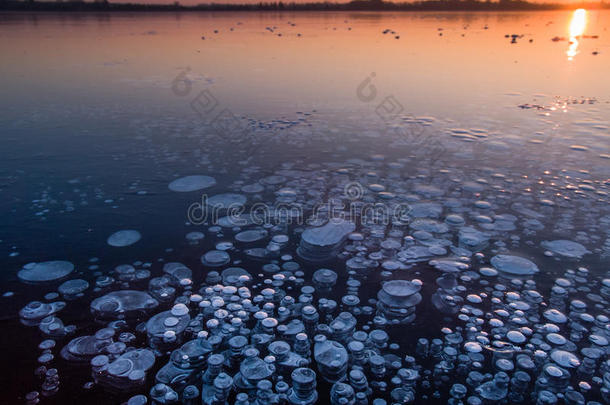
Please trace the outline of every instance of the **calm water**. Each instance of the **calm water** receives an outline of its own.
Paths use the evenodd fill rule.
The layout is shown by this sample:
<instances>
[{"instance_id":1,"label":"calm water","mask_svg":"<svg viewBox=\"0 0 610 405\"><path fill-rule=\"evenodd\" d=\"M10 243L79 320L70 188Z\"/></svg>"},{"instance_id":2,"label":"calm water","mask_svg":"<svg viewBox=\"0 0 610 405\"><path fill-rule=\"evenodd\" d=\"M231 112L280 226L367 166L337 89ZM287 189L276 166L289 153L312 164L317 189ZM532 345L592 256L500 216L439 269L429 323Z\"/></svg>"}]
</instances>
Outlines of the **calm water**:
<instances>
[{"instance_id":1,"label":"calm water","mask_svg":"<svg viewBox=\"0 0 610 405\"><path fill-rule=\"evenodd\" d=\"M91 282L121 263L147 262L154 277L161 274L162 262L179 261L201 271L199 257L219 240L208 236L198 247L188 244L184 235L191 230L206 232L207 227L188 224L187 208L200 200L200 193L173 193L167 184L179 176L204 173L217 179L211 194L240 191L242 186L276 174L294 179L290 187L298 189L300 202L320 197L317 187L298 179L331 179L336 169L349 165L359 182L383 183L388 191L405 194L418 182L443 190L442 195L421 193L423 200L463 199L466 205L480 199L494 200L499 214L521 215L512 202L553 200L554 212L541 211L542 229L535 235L524 233L522 240L506 239L511 251L534 259L541 271L536 281L545 292L564 271L586 265L595 281L607 276L609 261L604 243L608 235L608 180L610 176L610 57L610 12L591 10L584 19L569 11L525 13L302 13L0 14L0 160L0 264L0 293L15 293L1 299L4 403L22 403L25 393L40 389L40 380L34 376L42 333L19 323L19 309L55 290L61 282L25 285L16 276L25 263L67 259L77 266L73 275ZM82 385L91 379L88 367L71 367L56 351L53 364L62 375L60 392L43 403L62 403L76 395L91 403L118 403L130 396L108 399L101 389L83 390ZM567 239L580 241L593 253L579 263L559 263L543 255L540 240ZM90 291L62 312L63 323L77 325L77 335L90 334L101 326L93 324L88 307L94 293ZM143 238L132 247L117 249L106 244L108 236L119 229L138 229ZM422 310L433 312L428 297L435 292L435 276L425 266L414 270L426 288ZM437 337L433 316L417 324L418 335L408 339L397 337L408 349L418 336ZM248 201L272 201L282 184L264 183L266 188ZM237 252L241 265L255 275L262 265ZM345 280L345 264L339 259L328 264ZM402 164L401 175L394 174L380 158ZM379 288L379 278L371 277L371 298ZM293 255L300 238L291 236L289 249ZM321 266L301 262L307 274ZM70 340L58 340L58 349Z\"/></svg>"}]
</instances>

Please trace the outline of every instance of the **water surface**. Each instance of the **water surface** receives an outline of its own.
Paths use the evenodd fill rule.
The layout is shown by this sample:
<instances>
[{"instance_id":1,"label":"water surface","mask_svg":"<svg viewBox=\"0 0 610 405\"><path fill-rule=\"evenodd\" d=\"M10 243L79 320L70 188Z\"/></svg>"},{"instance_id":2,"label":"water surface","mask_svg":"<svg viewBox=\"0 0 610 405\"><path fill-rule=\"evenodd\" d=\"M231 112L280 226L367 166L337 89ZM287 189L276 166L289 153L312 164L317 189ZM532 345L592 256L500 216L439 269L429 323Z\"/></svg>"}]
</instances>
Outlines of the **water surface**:
<instances>
[{"instance_id":1,"label":"water surface","mask_svg":"<svg viewBox=\"0 0 610 405\"><path fill-rule=\"evenodd\" d=\"M175 177L203 173L216 177L215 193L239 190L242 185L290 168L324 177L331 169L352 165L379 171L387 187L393 184L391 169L385 176L378 159L403 163L402 177L439 187L449 195L472 200L494 196L503 203L497 213L511 212L512 197L533 202L550 199L558 206L529 244L515 242L514 251L535 258L542 270L537 281L546 288L574 262L556 267L539 246L541 239L578 239L596 253L583 263L597 279L607 276L608 257L602 255L605 231L601 218L608 215L610 84L606 77L610 66L609 11L570 12L438 13L337 12L321 13L52 13L0 15L0 110L0 213L0 252L2 267L0 291L16 293L2 299L4 367L10 404L38 386L33 371L37 366L39 331L19 324L18 309L56 289L58 285L23 285L16 274L28 262L63 259L75 262L79 277L94 281L91 258L99 258L99 271L106 275L119 263L150 262L153 274L158 275L162 261L180 261L199 267L199 256L214 245L212 238L196 248L185 242L184 235L197 227L188 223L187 208L201 196L172 193L167 186ZM59 395L45 401L61 403L75 394L105 404L101 391L84 391L81 386L90 379L87 369L73 369L58 358L62 384ZM81 333L96 331L88 309L91 296L66 309L65 324L78 324ZM144 237L135 246L118 250L106 244L107 237L119 229L138 229ZM466 196L463 185L472 180L486 189ZM256 272L260 264L245 261L244 266ZM273 198L272 186L261 199Z\"/></svg>"}]
</instances>

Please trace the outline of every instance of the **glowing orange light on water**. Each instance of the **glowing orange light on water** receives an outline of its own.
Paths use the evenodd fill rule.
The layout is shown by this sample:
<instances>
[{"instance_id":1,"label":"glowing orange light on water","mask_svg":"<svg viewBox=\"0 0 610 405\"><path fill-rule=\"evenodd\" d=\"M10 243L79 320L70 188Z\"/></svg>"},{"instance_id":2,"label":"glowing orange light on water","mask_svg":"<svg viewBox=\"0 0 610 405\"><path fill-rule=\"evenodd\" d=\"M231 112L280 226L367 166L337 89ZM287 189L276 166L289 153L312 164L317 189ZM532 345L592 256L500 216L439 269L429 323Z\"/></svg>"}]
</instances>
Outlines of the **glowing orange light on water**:
<instances>
[{"instance_id":1,"label":"glowing orange light on water","mask_svg":"<svg viewBox=\"0 0 610 405\"><path fill-rule=\"evenodd\" d=\"M570 25L570 36L573 37L581 36L584 32L587 22L587 11L584 9L578 9L574 11L572 19Z\"/></svg>"},{"instance_id":2,"label":"glowing orange light on water","mask_svg":"<svg viewBox=\"0 0 610 405\"><path fill-rule=\"evenodd\" d=\"M573 13L569 29L569 36L570 44L567 52L568 60L572 60L576 54L578 54L579 39L583 34L586 28L587 22L587 11L584 9L576 9Z\"/></svg>"}]
</instances>

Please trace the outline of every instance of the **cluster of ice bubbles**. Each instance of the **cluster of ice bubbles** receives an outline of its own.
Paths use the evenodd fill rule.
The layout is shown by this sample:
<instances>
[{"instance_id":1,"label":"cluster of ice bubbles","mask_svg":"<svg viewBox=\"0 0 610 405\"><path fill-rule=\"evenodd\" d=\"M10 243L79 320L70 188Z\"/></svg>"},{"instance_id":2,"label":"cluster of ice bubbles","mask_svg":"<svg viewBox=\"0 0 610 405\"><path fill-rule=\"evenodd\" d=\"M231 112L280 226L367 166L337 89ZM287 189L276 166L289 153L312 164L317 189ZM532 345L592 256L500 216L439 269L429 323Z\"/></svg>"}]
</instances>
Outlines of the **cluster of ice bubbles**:
<instances>
[{"instance_id":1,"label":"cluster of ice bubbles","mask_svg":"<svg viewBox=\"0 0 610 405\"><path fill-rule=\"evenodd\" d=\"M285 214L275 223L257 224L246 217L221 219L187 235L187 244L212 243L196 266L173 262L163 264L159 275L150 263L121 264L110 273L99 272L92 288L85 279L67 280L43 302L31 302L19 312L24 324L38 327L45 339L40 343L40 390L27 394L26 401L33 404L60 389L59 370L52 368L57 352L67 361L89 365L92 375L87 387L97 386L130 404L294 404L402 404L429 401L474 405L488 403L593 404L610 401L609 320L610 281L603 261L601 271L591 271L580 263L584 255L603 255L599 233L608 232L598 220L608 214L600 193L555 203L535 199L529 192L505 196L505 188L524 190L537 180L491 172L487 178L459 181L456 174L401 176L405 161L387 163L378 155L369 161L350 161L343 168L333 164L301 171L286 165L271 176L257 178L254 169L230 187L232 193L216 195L215 202L224 206L251 201L300 204L310 209L327 199L329 208L304 225L291 223ZM379 222L381 213L346 210L340 220L320 221L319 215L345 203L410 203L410 212ZM86 300L99 327L94 333L76 336L77 327L62 325L61 312L72 300ZM75 267L66 261L29 264L18 275L25 282L44 282L68 276ZM357 199L344 195L344 184L355 179L365 186ZM542 241L535 237L546 228L547 234L575 235L573 240ZM201 179L173 183L176 191L196 190ZM576 213L583 213L589 232L577 231Z\"/></svg>"}]
</instances>

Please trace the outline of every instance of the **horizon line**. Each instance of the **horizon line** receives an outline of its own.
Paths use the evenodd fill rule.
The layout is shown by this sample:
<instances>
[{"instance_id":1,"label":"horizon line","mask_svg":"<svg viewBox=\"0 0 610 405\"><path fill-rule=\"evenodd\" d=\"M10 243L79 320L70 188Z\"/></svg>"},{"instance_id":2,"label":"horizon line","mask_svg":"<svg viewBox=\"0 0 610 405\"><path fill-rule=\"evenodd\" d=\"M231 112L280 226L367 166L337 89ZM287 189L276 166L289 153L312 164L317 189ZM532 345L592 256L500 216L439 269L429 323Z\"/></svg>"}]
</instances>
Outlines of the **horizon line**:
<instances>
[{"instance_id":1,"label":"horizon line","mask_svg":"<svg viewBox=\"0 0 610 405\"><path fill-rule=\"evenodd\" d=\"M535 2L524 0L420 0L409 1L355 0L340 2L319 1L291 2L276 1L272 2L232 3L215 2L184 5L177 1L166 3L149 3L117 2L106 0L95 0L91 1L79 0L0 0L0 11L529 11L566 10L578 8L599 9L610 9L610 4L604 0L594 1L582 1L570 3L544 2Z\"/></svg>"}]
</instances>

